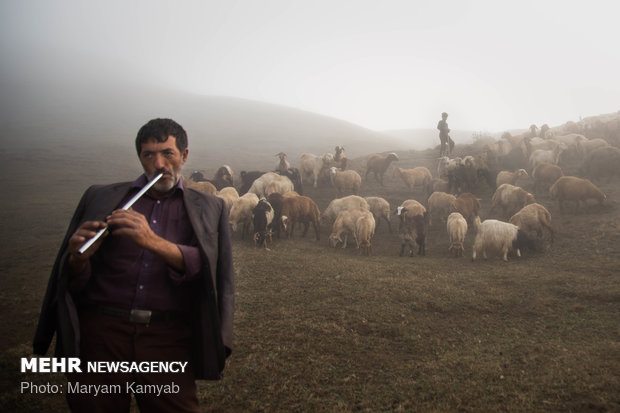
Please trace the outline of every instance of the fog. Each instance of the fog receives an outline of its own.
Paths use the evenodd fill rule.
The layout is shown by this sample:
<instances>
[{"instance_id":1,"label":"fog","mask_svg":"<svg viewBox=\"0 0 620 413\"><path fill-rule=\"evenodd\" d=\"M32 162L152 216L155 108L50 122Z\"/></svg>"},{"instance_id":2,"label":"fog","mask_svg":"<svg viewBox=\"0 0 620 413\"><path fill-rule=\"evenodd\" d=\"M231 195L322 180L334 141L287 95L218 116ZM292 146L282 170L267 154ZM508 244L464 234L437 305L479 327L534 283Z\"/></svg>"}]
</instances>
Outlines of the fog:
<instances>
[{"instance_id":1,"label":"fog","mask_svg":"<svg viewBox=\"0 0 620 413\"><path fill-rule=\"evenodd\" d=\"M450 113L449 123L453 130L498 132L547 123L551 126L620 109L620 62L616 47L620 32L616 19L619 6L613 1L574 2L412 1L224 1L107 1L103 2L10 0L0 4L0 60L3 126L16 133L31 128L39 136L68 123L84 137L89 131L119 135L132 134L150 116L171 116L188 121L192 128L208 131L210 124L197 125L207 109L229 120L219 126L246 124L251 131L267 106L273 112L272 129L278 129L278 113L305 113L327 130L333 122L352 127L369 139L375 132L428 128L427 139L436 139L434 128L443 110ZM224 99L233 112L224 115L218 99ZM347 134L343 129L322 137L336 139ZM295 137L295 128L286 130L287 136ZM252 134L239 128L237 135ZM244 114L249 109L253 123Z\"/></svg>"}]
</instances>

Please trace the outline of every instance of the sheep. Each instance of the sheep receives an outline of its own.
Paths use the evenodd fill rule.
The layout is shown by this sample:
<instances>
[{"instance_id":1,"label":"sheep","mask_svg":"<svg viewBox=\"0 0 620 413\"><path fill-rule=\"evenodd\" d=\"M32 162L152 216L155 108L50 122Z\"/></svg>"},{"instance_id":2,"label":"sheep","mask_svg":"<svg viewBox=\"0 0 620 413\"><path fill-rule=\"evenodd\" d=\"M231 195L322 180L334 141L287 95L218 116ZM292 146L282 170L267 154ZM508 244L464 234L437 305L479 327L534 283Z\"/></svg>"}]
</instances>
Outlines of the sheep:
<instances>
[{"instance_id":1,"label":"sheep","mask_svg":"<svg viewBox=\"0 0 620 413\"><path fill-rule=\"evenodd\" d=\"M313 180L313 187L317 189L320 178L321 172L328 170L329 167L333 166L334 157L331 153L327 153L320 157L309 153L304 153L300 155L300 178L301 182L309 176L312 176ZM346 163L346 157L340 160L337 166L342 166L342 162Z\"/></svg>"},{"instance_id":2,"label":"sheep","mask_svg":"<svg viewBox=\"0 0 620 413\"><path fill-rule=\"evenodd\" d=\"M502 184L496 190L492 198L491 212L495 210L496 207L501 206L504 218L507 218L526 205L536 202L534 196L521 188L510 184Z\"/></svg>"},{"instance_id":3,"label":"sheep","mask_svg":"<svg viewBox=\"0 0 620 413\"><path fill-rule=\"evenodd\" d=\"M534 250L534 242L526 234L515 225L510 223L491 219L488 219L481 223L478 217L473 224L477 232L475 238L473 248L472 261L475 261L478 255L482 254L483 258L487 259L487 252L501 252L503 261L508 261L508 253L512 251L516 252L517 257L521 257L521 249L528 248Z\"/></svg>"},{"instance_id":4,"label":"sheep","mask_svg":"<svg viewBox=\"0 0 620 413\"><path fill-rule=\"evenodd\" d=\"M509 220L510 223L515 225L529 236L531 233L535 232L538 238L542 239L544 227L550 232L550 240L552 245L554 238L554 233L551 221L551 215L547 209L542 205L537 203L533 203L523 207L522 209L512 216Z\"/></svg>"},{"instance_id":5,"label":"sheep","mask_svg":"<svg viewBox=\"0 0 620 413\"><path fill-rule=\"evenodd\" d=\"M474 195L470 193L466 192L459 195L452 203L450 207L450 212L459 212L469 223L473 223L474 219L478 216L478 213L480 209L480 199Z\"/></svg>"},{"instance_id":6,"label":"sheep","mask_svg":"<svg viewBox=\"0 0 620 413\"><path fill-rule=\"evenodd\" d=\"M357 247L360 249L360 253L368 257L371 253L371 240L374 234L375 230L375 220L372 213L368 212L359 217L356 222L355 227L355 231L357 243Z\"/></svg>"},{"instance_id":7,"label":"sheep","mask_svg":"<svg viewBox=\"0 0 620 413\"><path fill-rule=\"evenodd\" d=\"M286 160L287 155L282 152L280 152L274 156L279 157L280 161L276 166L275 172L282 172L286 171L291 167L290 163Z\"/></svg>"},{"instance_id":8,"label":"sheep","mask_svg":"<svg viewBox=\"0 0 620 413\"><path fill-rule=\"evenodd\" d=\"M364 198L368 203L370 211L374 217L376 225L377 227L382 217L387 223L390 233L392 233L390 218L390 206L388 202L383 198L370 196L372 197L366 197Z\"/></svg>"},{"instance_id":9,"label":"sheep","mask_svg":"<svg viewBox=\"0 0 620 413\"><path fill-rule=\"evenodd\" d=\"M451 159L447 156L443 156L438 159L437 172L437 178L443 179L444 178L448 178L449 174L458 168L462 162L462 158L458 157Z\"/></svg>"},{"instance_id":10,"label":"sheep","mask_svg":"<svg viewBox=\"0 0 620 413\"><path fill-rule=\"evenodd\" d=\"M590 152L588 157L582 167L584 173L591 178L597 180L606 177L608 184L612 177L620 174L620 149L609 145L594 149Z\"/></svg>"},{"instance_id":11,"label":"sheep","mask_svg":"<svg viewBox=\"0 0 620 413\"><path fill-rule=\"evenodd\" d=\"M527 137L523 139L520 145L522 152L529 158L534 151L539 150L553 150L561 143L554 139L546 139L534 137L533 138Z\"/></svg>"},{"instance_id":12,"label":"sheep","mask_svg":"<svg viewBox=\"0 0 620 413\"><path fill-rule=\"evenodd\" d=\"M365 179L367 182L369 173L374 173L375 178L383 187L383 177L389 166L393 161L399 161L397 154L392 152L393 153L389 153L385 156L378 154L371 155L367 160Z\"/></svg>"},{"instance_id":13,"label":"sheep","mask_svg":"<svg viewBox=\"0 0 620 413\"><path fill-rule=\"evenodd\" d=\"M342 248L346 248L349 232L353 235L354 239L357 245L357 239L355 226L357 219L369 212L367 208L360 208L358 207L340 211L333 224L332 228L332 232L329 237L329 245L335 248L342 242ZM344 240L341 238L344 234Z\"/></svg>"},{"instance_id":14,"label":"sheep","mask_svg":"<svg viewBox=\"0 0 620 413\"><path fill-rule=\"evenodd\" d=\"M286 170L276 172L280 175L288 178L293 183L294 189L298 194L303 195L303 187L301 179L301 175L299 169L290 167Z\"/></svg>"},{"instance_id":15,"label":"sheep","mask_svg":"<svg viewBox=\"0 0 620 413\"><path fill-rule=\"evenodd\" d=\"M344 151L344 147L340 146L336 146L335 149L334 161L336 162L340 162L345 158Z\"/></svg>"},{"instance_id":16,"label":"sheep","mask_svg":"<svg viewBox=\"0 0 620 413\"><path fill-rule=\"evenodd\" d=\"M358 195L361 184L361 176L356 172L352 170L339 171L336 167L330 167L330 176L332 184L337 190L339 196L342 196L344 192L353 192L353 194Z\"/></svg>"},{"instance_id":17,"label":"sheep","mask_svg":"<svg viewBox=\"0 0 620 413\"><path fill-rule=\"evenodd\" d=\"M235 200L232 205L229 217L229 221L233 232L236 232L238 226L243 223L242 240L249 231L249 226L253 220L252 211L259 201L259 199L257 195L253 193L247 193Z\"/></svg>"},{"instance_id":18,"label":"sheep","mask_svg":"<svg viewBox=\"0 0 620 413\"><path fill-rule=\"evenodd\" d=\"M418 255L425 256L425 242L428 229L428 213L425 207L416 200L405 200L397 209L396 213L399 217L400 221L399 230L399 236L401 240L401 247L399 255L403 257L407 244L409 247L409 256L413 257L414 241L418 246Z\"/></svg>"},{"instance_id":19,"label":"sheep","mask_svg":"<svg viewBox=\"0 0 620 413\"><path fill-rule=\"evenodd\" d=\"M547 188L551 186L555 181L564 175L561 167L557 165L545 162L543 162L536 166L532 172L532 177L534 180L534 192L537 193L539 189L543 186Z\"/></svg>"},{"instance_id":20,"label":"sheep","mask_svg":"<svg viewBox=\"0 0 620 413\"><path fill-rule=\"evenodd\" d=\"M537 165L543 162L546 162L558 165L561 153L566 149L566 144L561 143L552 150L547 150L539 149L534 151L530 156L529 160L532 171Z\"/></svg>"},{"instance_id":21,"label":"sheep","mask_svg":"<svg viewBox=\"0 0 620 413\"><path fill-rule=\"evenodd\" d=\"M601 138L597 138L593 139L588 139L581 141L577 143L577 151L580 156L582 160L587 160L590 153L595 149L602 147L609 146L608 142Z\"/></svg>"},{"instance_id":22,"label":"sheep","mask_svg":"<svg viewBox=\"0 0 620 413\"><path fill-rule=\"evenodd\" d=\"M335 199L330 202L325 210L321 215L323 222L330 223L334 222L341 211L350 209L355 208L362 208L370 211L370 207L367 201L363 198L359 196L355 195L350 195L345 197Z\"/></svg>"},{"instance_id":23,"label":"sheep","mask_svg":"<svg viewBox=\"0 0 620 413\"><path fill-rule=\"evenodd\" d=\"M267 172L257 171L240 171L241 184L238 191L241 196L248 192L255 180L256 180Z\"/></svg>"},{"instance_id":24,"label":"sheep","mask_svg":"<svg viewBox=\"0 0 620 413\"><path fill-rule=\"evenodd\" d=\"M528 172L524 169L518 169L516 172L502 171L499 172L496 178L496 187L498 187L505 183L511 184L512 185L516 185L516 181L521 178L528 178Z\"/></svg>"},{"instance_id":25,"label":"sheep","mask_svg":"<svg viewBox=\"0 0 620 413\"><path fill-rule=\"evenodd\" d=\"M429 190L432 195L432 192L448 192L449 190L449 185L448 181L438 178L433 178L430 183Z\"/></svg>"},{"instance_id":26,"label":"sheep","mask_svg":"<svg viewBox=\"0 0 620 413\"><path fill-rule=\"evenodd\" d=\"M206 194L215 195L217 191L216 187L210 182L206 181L201 181L195 182L191 178L184 181L184 185L190 188L195 190Z\"/></svg>"},{"instance_id":27,"label":"sheep","mask_svg":"<svg viewBox=\"0 0 620 413\"><path fill-rule=\"evenodd\" d=\"M424 193L429 195L430 185L432 178L430 171L425 167L421 166L410 169L404 169L396 167L393 174L394 177L400 177L412 193L416 186L421 186Z\"/></svg>"},{"instance_id":28,"label":"sheep","mask_svg":"<svg viewBox=\"0 0 620 413\"><path fill-rule=\"evenodd\" d=\"M230 212L230 210L234 201L234 200L239 198L239 195L237 191L234 187L225 187L216 193L216 197L217 196L223 199L226 205L228 212Z\"/></svg>"},{"instance_id":29,"label":"sheep","mask_svg":"<svg viewBox=\"0 0 620 413\"><path fill-rule=\"evenodd\" d=\"M580 134L574 133L569 134L565 135L554 136L553 140L560 142L566 145L566 149L576 152L578 151L578 146L579 142L586 141L587 139L586 137Z\"/></svg>"},{"instance_id":30,"label":"sheep","mask_svg":"<svg viewBox=\"0 0 620 413\"><path fill-rule=\"evenodd\" d=\"M280 216L280 221L282 229L287 235L288 238L292 238L294 229L295 223L299 222L304 224L304 230L302 237L306 236L310 223L312 223L315 232L316 240L320 240L320 212L318 206L311 198L304 196L298 196L294 197L282 197Z\"/></svg>"},{"instance_id":31,"label":"sheep","mask_svg":"<svg viewBox=\"0 0 620 413\"><path fill-rule=\"evenodd\" d=\"M429 225L431 227L433 217L438 218L442 220L446 219L450 213L450 208L452 204L456 199L454 195L443 192L433 192L428 199Z\"/></svg>"},{"instance_id":32,"label":"sheep","mask_svg":"<svg viewBox=\"0 0 620 413\"><path fill-rule=\"evenodd\" d=\"M314 175L315 165L318 159L316 155L309 153L302 153L300 156L300 165L299 169L301 182L302 182L309 177L313 177L313 186L315 180Z\"/></svg>"},{"instance_id":33,"label":"sheep","mask_svg":"<svg viewBox=\"0 0 620 413\"><path fill-rule=\"evenodd\" d=\"M557 199L561 211L563 211L564 201L573 201L576 203L575 207L575 211L578 210L582 201L586 204L588 199L596 199L601 206L605 202L607 197L600 189L587 179L584 179L572 176L563 176L556 181L550 188L549 191L552 199Z\"/></svg>"},{"instance_id":34,"label":"sheep","mask_svg":"<svg viewBox=\"0 0 620 413\"><path fill-rule=\"evenodd\" d=\"M282 176L274 172L269 172L262 175L254 181L248 191L249 193L253 193L258 196L265 197L274 192L285 193L294 190L294 185L290 179L284 176Z\"/></svg>"},{"instance_id":35,"label":"sheep","mask_svg":"<svg viewBox=\"0 0 620 413\"><path fill-rule=\"evenodd\" d=\"M234 175L231 167L227 165L222 165L224 166L219 167L215 173L213 178L210 182L219 190L220 190L226 187L234 187Z\"/></svg>"},{"instance_id":36,"label":"sheep","mask_svg":"<svg viewBox=\"0 0 620 413\"><path fill-rule=\"evenodd\" d=\"M274 210L267 200L263 199L260 199L256 206L252 209L254 233L253 238L255 247L262 246L267 249L267 239L271 240L271 227L274 216Z\"/></svg>"},{"instance_id":37,"label":"sheep","mask_svg":"<svg viewBox=\"0 0 620 413\"><path fill-rule=\"evenodd\" d=\"M461 214L457 212L453 212L448 216L446 226L449 237L450 245L448 250L457 257L462 257L464 253L464 242L468 227L467 222Z\"/></svg>"}]
</instances>

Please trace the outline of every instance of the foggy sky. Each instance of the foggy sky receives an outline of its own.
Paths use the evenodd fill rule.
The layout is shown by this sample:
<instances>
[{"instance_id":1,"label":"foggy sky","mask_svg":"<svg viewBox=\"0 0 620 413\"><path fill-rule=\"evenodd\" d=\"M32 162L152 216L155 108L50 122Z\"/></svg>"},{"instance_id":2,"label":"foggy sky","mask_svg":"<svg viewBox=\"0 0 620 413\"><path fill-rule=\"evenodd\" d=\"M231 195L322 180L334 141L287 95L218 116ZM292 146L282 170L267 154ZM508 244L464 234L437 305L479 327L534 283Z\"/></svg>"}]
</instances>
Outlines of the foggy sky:
<instances>
[{"instance_id":1,"label":"foggy sky","mask_svg":"<svg viewBox=\"0 0 620 413\"><path fill-rule=\"evenodd\" d=\"M434 128L442 111L450 112L449 124L454 129L497 131L547 123L552 126L584 117L620 110L620 68L618 10L617 1L566 2L562 1L414 1L324 0L302 1L279 0L253 1L117 1L3 0L0 6L1 78L26 80L52 74L85 75L102 80L119 76L127 80L202 94L238 97L289 106L339 118L374 130Z\"/></svg>"}]
</instances>

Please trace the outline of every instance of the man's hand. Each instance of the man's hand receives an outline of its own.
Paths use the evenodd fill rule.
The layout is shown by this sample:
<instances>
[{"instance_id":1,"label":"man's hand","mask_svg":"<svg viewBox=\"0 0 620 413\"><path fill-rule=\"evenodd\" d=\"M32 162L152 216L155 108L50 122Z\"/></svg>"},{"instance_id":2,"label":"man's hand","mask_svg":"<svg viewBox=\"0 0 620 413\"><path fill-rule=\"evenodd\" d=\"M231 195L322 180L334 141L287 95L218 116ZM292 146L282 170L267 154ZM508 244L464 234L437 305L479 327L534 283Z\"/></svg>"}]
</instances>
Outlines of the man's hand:
<instances>
[{"instance_id":1,"label":"man's hand","mask_svg":"<svg viewBox=\"0 0 620 413\"><path fill-rule=\"evenodd\" d=\"M131 239L139 246L146 249L152 250L155 242L160 238L153 232L148 223L145 216L131 209L127 210L119 209L114 211L107 218L106 222L111 231L112 235L126 235Z\"/></svg>"},{"instance_id":2,"label":"man's hand","mask_svg":"<svg viewBox=\"0 0 620 413\"><path fill-rule=\"evenodd\" d=\"M76 274L82 271L85 267L88 261L99 247L103 239L107 236L107 232L92 245L82 254L79 253L79 249L86 241L95 236L97 232L107 226L105 222L99 221L86 221L78 228L70 238L68 242L68 250L70 254L69 259L69 264L73 273Z\"/></svg>"}]
</instances>

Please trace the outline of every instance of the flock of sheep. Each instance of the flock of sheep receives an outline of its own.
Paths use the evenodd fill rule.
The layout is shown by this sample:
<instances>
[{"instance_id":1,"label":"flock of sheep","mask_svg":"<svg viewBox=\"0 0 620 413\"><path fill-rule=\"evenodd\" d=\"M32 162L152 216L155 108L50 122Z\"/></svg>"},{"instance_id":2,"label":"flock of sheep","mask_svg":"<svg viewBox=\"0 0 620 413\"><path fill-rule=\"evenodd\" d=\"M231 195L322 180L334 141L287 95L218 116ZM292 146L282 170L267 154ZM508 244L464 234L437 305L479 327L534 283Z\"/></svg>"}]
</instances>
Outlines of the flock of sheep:
<instances>
[{"instance_id":1,"label":"flock of sheep","mask_svg":"<svg viewBox=\"0 0 620 413\"><path fill-rule=\"evenodd\" d=\"M547 191L563 211L566 201L574 202L576 209L591 198L603 204L607 196L586 177L596 180L609 179L620 175L620 150L602 139L589 139L578 133L554 133L544 126L539 130L533 126L528 132L514 136L507 133L497 140L486 144L479 153L454 158L442 157L438 159L434 178L430 170L423 166L406 169L393 165L391 177L402 180L411 196L394 209L384 198L375 196L359 197L362 177L358 171L346 168L349 163L342 147L336 146L335 152L321 156L305 153L299 157L299 168L292 167L283 151L277 154L279 161L273 172L245 171L240 173L241 183L235 187L233 170L227 166L219 167L213 179L207 180L197 171L186 181L187 185L223 198L228 208L232 231L240 230L242 239L252 230L254 244L266 247L273 237L292 237L297 224L303 224L304 237L312 224L316 240L320 240L320 223L332 224L332 230L328 240L330 246L346 248L350 236L361 253L369 256L376 225L383 219L392 233L391 214L398 217L398 234L401 244L400 255L414 255L415 246L419 255L425 255L426 236L433 221L445 223L449 251L456 256L463 256L465 236L469 230L475 232L472 259L499 253L505 262L512 251L519 257L523 248L534 248L536 240L541 241L546 229L553 244L554 232L549 211L535 199L535 195ZM370 155L367 159L364 178L367 183L372 177L383 187L384 176L392 164L400 160L396 153ZM303 194L303 185L332 186L338 193L322 214L315 201ZM472 193L481 185L486 185L494 191L491 201L491 213L501 214L502 219L480 219L481 199ZM566 176L559 164L563 154L569 154L580 166L578 176ZM533 179L533 195L517 184L525 178Z\"/></svg>"}]
</instances>

